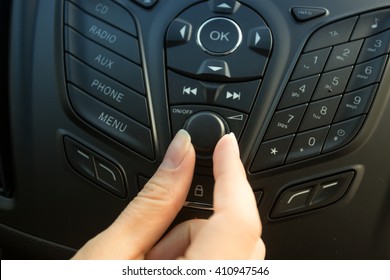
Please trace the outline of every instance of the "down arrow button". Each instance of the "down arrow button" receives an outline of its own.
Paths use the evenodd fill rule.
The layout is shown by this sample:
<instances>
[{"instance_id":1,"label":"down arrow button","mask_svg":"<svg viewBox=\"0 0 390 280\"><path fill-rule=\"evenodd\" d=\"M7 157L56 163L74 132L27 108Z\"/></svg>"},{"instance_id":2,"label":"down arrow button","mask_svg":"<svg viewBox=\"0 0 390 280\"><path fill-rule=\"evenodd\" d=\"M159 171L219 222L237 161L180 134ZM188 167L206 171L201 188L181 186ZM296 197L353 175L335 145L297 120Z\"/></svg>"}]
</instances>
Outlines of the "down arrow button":
<instances>
[{"instance_id":1,"label":"down arrow button","mask_svg":"<svg viewBox=\"0 0 390 280\"><path fill-rule=\"evenodd\" d=\"M230 72L229 67L226 61L213 59L207 59L202 63L197 72L197 74L201 76L205 79L214 79L219 77L223 79L220 80L224 80L224 78L230 78L231 76Z\"/></svg>"}]
</instances>

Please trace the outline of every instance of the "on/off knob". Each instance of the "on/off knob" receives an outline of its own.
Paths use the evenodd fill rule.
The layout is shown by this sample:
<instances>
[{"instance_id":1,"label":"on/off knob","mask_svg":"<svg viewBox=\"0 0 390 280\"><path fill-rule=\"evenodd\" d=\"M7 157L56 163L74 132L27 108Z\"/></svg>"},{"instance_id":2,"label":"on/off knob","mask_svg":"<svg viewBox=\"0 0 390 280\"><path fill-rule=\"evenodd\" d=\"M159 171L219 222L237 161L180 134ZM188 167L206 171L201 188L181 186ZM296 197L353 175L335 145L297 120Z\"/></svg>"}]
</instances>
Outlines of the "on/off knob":
<instances>
[{"instance_id":1,"label":"on/off knob","mask_svg":"<svg viewBox=\"0 0 390 280\"><path fill-rule=\"evenodd\" d=\"M229 128L226 122L222 117L215 113L208 111L203 111L205 112L200 112L193 115L187 120L183 128L191 135L192 143L195 149L198 158L207 159L211 158L215 147L220 138L224 135L230 132Z\"/></svg>"}]
</instances>

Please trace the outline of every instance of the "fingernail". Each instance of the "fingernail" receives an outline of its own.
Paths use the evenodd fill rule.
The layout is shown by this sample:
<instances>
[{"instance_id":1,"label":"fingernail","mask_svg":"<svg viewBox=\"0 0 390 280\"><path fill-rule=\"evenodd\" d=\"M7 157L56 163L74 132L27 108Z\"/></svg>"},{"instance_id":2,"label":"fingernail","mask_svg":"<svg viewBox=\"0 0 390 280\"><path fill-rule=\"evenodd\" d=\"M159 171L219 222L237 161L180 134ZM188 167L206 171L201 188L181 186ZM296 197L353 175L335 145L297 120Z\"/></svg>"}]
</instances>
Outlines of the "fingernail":
<instances>
[{"instance_id":1,"label":"fingernail","mask_svg":"<svg viewBox=\"0 0 390 280\"><path fill-rule=\"evenodd\" d=\"M238 143L235 135L232 131L230 134L230 138L232 139L232 143L234 151L235 151L237 156L238 156L239 158L240 154Z\"/></svg>"},{"instance_id":2,"label":"fingernail","mask_svg":"<svg viewBox=\"0 0 390 280\"><path fill-rule=\"evenodd\" d=\"M163 161L161 165L162 167L170 169L174 169L178 167L182 162L186 154L191 142L191 138L188 132L182 129L177 133L169 146Z\"/></svg>"}]
</instances>

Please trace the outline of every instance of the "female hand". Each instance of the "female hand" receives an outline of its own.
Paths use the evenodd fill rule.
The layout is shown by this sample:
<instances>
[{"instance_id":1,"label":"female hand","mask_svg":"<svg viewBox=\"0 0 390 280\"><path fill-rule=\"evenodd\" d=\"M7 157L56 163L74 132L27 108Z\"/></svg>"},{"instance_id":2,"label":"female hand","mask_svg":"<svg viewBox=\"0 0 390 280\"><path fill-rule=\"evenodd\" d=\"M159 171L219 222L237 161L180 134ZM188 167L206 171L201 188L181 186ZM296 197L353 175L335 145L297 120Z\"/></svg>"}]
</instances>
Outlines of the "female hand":
<instances>
[{"instance_id":1,"label":"female hand","mask_svg":"<svg viewBox=\"0 0 390 280\"><path fill-rule=\"evenodd\" d=\"M205 220L200 219L190 220L178 225L160 240L160 239L182 207L188 192L192 180L195 163L195 152L189 135L186 131L182 130L177 133L168 149L164 159L158 170L137 196L123 211L110 227L86 243L75 255L74 259L243 259L263 259L265 255L265 247L260 237L262 228L253 192L246 178L245 171L240 159L238 146L234 134L224 135L216 145L213 157L215 185L214 190L214 213L209 219Z\"/></svg>"}]
</instances>

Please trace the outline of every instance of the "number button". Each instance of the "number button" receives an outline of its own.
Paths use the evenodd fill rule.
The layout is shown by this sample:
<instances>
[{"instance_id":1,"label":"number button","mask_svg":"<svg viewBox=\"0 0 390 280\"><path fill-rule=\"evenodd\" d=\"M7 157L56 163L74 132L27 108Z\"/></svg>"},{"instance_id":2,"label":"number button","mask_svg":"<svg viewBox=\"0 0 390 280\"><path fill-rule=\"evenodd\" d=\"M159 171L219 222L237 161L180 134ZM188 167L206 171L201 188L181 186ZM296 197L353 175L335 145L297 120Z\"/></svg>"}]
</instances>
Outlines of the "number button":
<instances>
[{"instance_id":1,"label":"number button","mask_svg":"<svg viewBox=\"0 0 390 280\"><path fill-rule=\"evenodd\" d=\"M369 60L382 55L385 54L390 51L390 30L387 31L380 34L367 39L366 40L362 48L361 52L357 61L359 63Z\"/></svg>"},{"instance_id":2,"label":"number button","mask_svg":"<svg viewBox=\"0 0 390 280\"><path fill-rule=\"evenodd\" d=\"M329 126L314 130L313 130L298 134L295 139L292 146L287 158L286 163L290 163L294 162L315 156L320 154L321 150L326 138L328 130L329 130Z\"/></svg>"},{"instance_id":3,"label":"number button","mask_svg":"<svg viewBox=\"0 0 390 280\"><path fill-rule=\"evenodd\" d=\"M316 75L314 76L290 82L287 86L283 94L281 101L280 101L278 109L282 109L300 104L307 102L310 100L320 75Z\"/></svg>"},{"instance_id":4,"label":"number button","mask_svg":"<svg viewBox=\"0 0 390 280\"><path fill-rule=\"evenodd\" d=\"M306 104L284 110L276 112L273 118L265 136L264 140L267 140L294 133L296 132L298 128L307 106L307 104Z\"/></svg>"},{"instance_id":5,"label":"number button","mask_svg":"<svg viewBox=\"0 0 390 280\"><path fill-rule=\"evenodd\" d=\"M363 40L359 40L334 47L330 55L324 71L328 71L348 66L353 65L355 62L359 53Z\"/></svg>"},{"instance_id":6,"label":"number button","mask_svg":"<svg viewBox=\"0 0 390 280\"><path fill-rule=\"evenodd\" d=\"M304 117L301 125L298 131L303 131L322 126L327 125L331 123L336 112L342 96L338 96L319 101L310 104Z\"/></svg>"},{"instance_id":7,"label":"number button","mask_svg":"<svg viewBox=\"0 0 390 280\"><path fill-rule=\"evenodd\" d=\"M325 48L327 49L323 49L316 51L312 52L301 55L296 67L292 76L292 80L293 80L320 73L324 67L325 64L330 52L331 48Z\"/></svg>"},{"instance_id":8,"label":"number button","mask_svg":"<svg viewBox=\"0 0 390 280\"><path fill-rule=\"evenodd\" d=\"M316 100L336 95L341 94L344 92L353 68L353 66L337 70L323 74L319 81L315 92L312 100Z\"/></svg>"},{"instance_id":9,"label":"number button","mask_svg":"<svg viewBox=\"0 0 390 280\"><path fill-rule=\"evenodd\" d=\"M387 59L387 55L375 59L356 66L352 74L349 82L347 88L347 92L352 91L380 81Z\"/></svg>"},{"instance_id":10,"label":"number button","mask_svg":"<svg viewBox=\"0 0 390 280\"><path fill-rule=\"evenodd\" d=\"M342 100L339 108L336 114L334 121L337 122L350 118L354 117L361 114L367 113L370 107L376 91L378 85L373 85L351 93L345 94Z\"/></svg>"}]
</instances>

